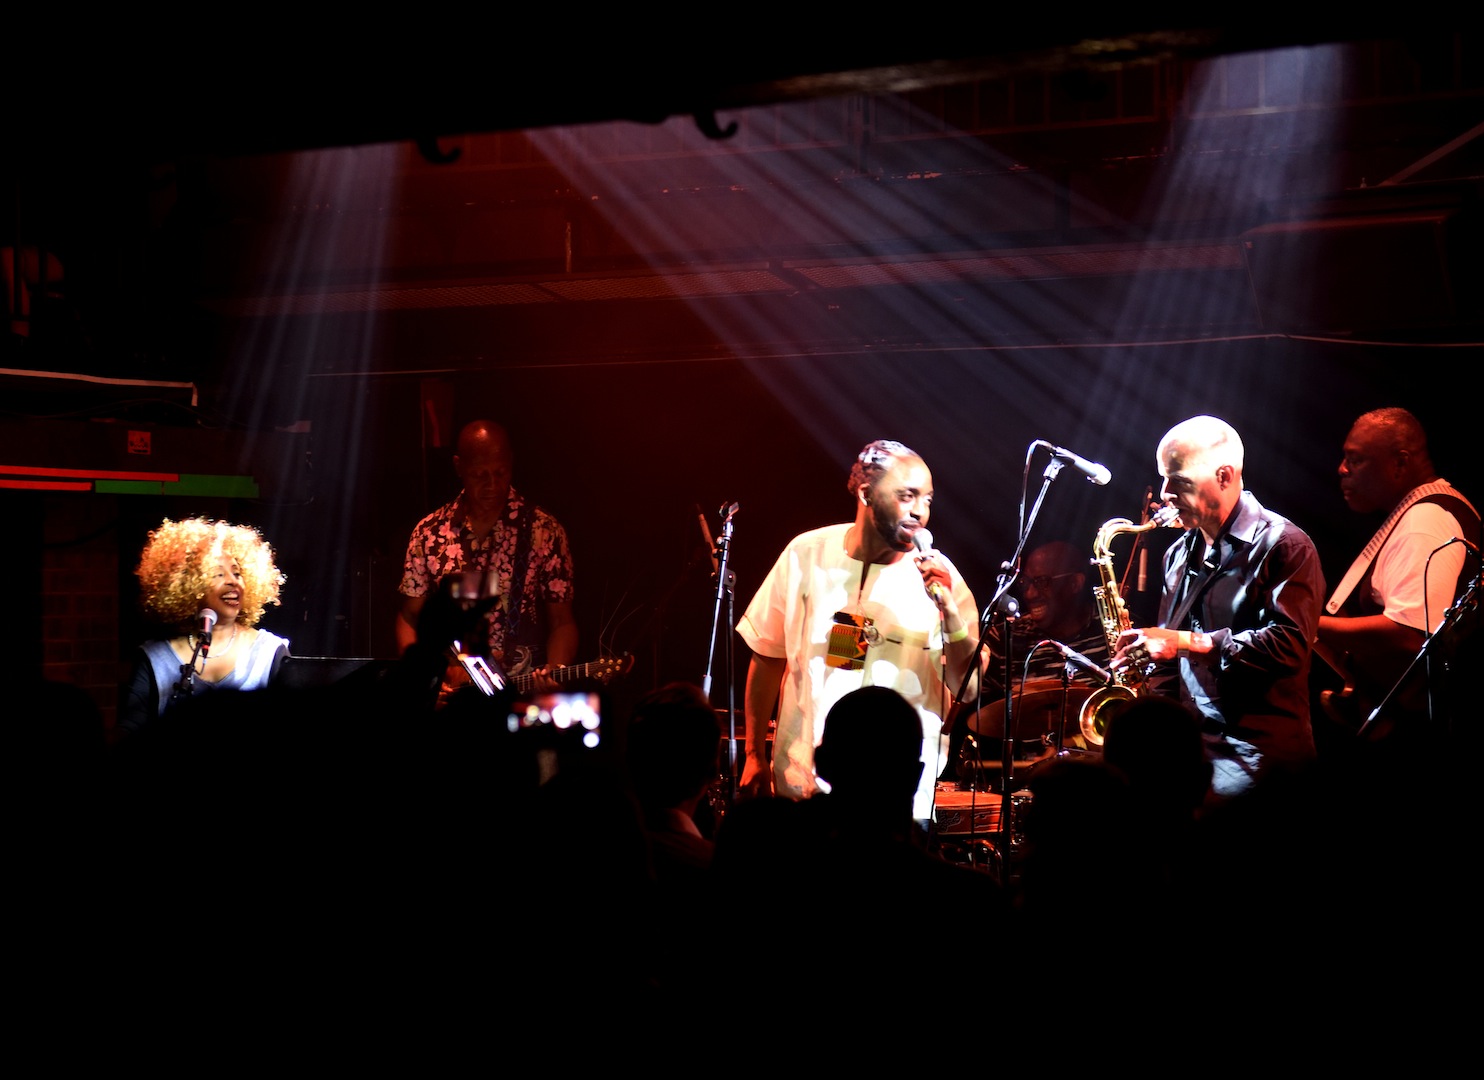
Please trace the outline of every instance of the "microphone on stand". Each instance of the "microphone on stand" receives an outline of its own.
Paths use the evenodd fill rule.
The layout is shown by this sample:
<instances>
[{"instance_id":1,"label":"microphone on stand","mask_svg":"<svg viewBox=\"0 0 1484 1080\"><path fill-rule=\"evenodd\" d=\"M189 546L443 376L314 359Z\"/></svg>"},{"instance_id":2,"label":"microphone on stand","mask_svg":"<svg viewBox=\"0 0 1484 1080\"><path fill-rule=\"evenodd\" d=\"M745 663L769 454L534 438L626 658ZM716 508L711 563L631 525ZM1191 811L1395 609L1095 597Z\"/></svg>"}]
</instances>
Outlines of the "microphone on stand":
<instances>
[{"instance_id":1,"label":"microphone on stand","mask_svg":"<svg viewBox=\"0 0 1484 1080\"><path fill-rule=\"evenodd\" d=\"M719 560L715 541L711 533L704 515L698 504L697 506L698 516L700 527L710 558L713 575L719 571Z\"/></svg>"},{"instance_id":2,"label":"microphone on stand","mask_svg":"<svg viewBox=\"0 0 1484 1080\"><path fill-rule=\"evenodd\" d=\"M203 658L208 656L211 643L213 629L217 621L218 615L213 609L203 608L198 612L196 632L200 640L200 654Z\"/></svg>"},{"instance_id":3,"label":"microphone on stand","mask_svg":"<svg viewBox=\"0 0 1484 1080\"><path fill-rule=\"evenodd\" d=\"M933 546L933 537L930 531L924 527L919 527L913 534L912 541L918 552L918 559L929 558L938 555ZM934 582L928 589L929 594L936 600L940 602L946 602L946 597L941 584Z\"/></svg>"},{"instance_id":4,"label":"microphone on stand","mask_svg":"<svg viewBox=\"0 0 1484 1080\"><path fill-rule=\"evenodd\" d=\"M1053 458L1071 465L1085 476L1091 483L1101 486L1108 484L1111 479L1111 472L1103 465L1090 461L1071 451L1042 441L1042 445L1049 447Z\"/></svg>"},{"instance_id":5,"label":"microphone on stand","mask_svg":"<svg viewBox=\"0 0 1484 1080\"><path fill-rule=\"evenodd\" d=\"M1105 685L1112 683L1114 678L1110 672L1082 654L1059 642L1051 640L1041 643L1057 649L1066 661L1077 666L1101 679Z\"/></svg>"}]
</instances>

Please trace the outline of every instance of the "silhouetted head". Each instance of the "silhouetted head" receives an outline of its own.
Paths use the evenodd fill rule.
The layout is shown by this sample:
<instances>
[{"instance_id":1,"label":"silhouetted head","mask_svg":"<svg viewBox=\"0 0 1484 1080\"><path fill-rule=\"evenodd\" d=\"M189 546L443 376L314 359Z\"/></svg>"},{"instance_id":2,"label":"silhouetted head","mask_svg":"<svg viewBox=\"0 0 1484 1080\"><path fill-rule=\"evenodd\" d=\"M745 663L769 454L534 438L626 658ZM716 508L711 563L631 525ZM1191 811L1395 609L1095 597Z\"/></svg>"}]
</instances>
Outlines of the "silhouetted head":
<instances>
[{"instance_id":1,"label":"silhouetted head","mask_svg":"<svg viewBox=\"0 0 1484 1080\"><path fill-rule=\"evenodd\" d=\"M700 795L718 776L721 727L712 705L698 685L674 681L643 696L634 707L627 734L627 758L630 776L637 799L647 808L669 808Z\"/></svg>"},{"instance_id":2,"label":"silhouetted head","mask_svg":"<svg viewBox=\"0 0 1484 1080\"><path fill-rule=\"evenodd\" d=\"M922 771L923 726L916 709L899 693L887 687L871 686L856 690L839 699L827 714L822 740L815 752L815 771L829 783L833 796L860 802L900 805L908 817Z\"/></svg>"},{"instance_id":3,"label":"silhouetted head","mask_svg":"<svg viewBox=\"0 0 1484 1080\"><path fill-rule=\"evenodd\" d=\"M1210 781L1211 765L1205 756L1200 720L1192 710L1174 698L1145 693L1114 714L1108 723L1103 746L1103 760L1126 776L1135 795L1147 805L1154 803L1176 811L1193 813L1201 804Z\"/></svg>"}]
</instances>

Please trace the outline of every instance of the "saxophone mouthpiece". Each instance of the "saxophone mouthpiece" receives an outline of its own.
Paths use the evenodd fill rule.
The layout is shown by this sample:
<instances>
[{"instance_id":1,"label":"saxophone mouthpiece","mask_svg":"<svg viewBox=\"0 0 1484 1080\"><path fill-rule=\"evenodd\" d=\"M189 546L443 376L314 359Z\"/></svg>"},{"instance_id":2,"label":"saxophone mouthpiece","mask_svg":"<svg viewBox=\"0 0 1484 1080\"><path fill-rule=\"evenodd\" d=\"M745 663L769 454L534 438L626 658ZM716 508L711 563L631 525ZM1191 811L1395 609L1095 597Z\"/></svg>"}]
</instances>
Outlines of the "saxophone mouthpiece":
<instances>
[{"instance_id":1,"label":"saxophone mouthpiece","mask_svg":"<svg viewBox=\"0 0 1484 1080\"><path fill-rule=\"evenodd\" d=\"M1160 504L1151 508L1150 521L1157 527L1171 527L1180 525L1180 512L1175 506L1168 504Z\"/></svg>"}]
</instances>

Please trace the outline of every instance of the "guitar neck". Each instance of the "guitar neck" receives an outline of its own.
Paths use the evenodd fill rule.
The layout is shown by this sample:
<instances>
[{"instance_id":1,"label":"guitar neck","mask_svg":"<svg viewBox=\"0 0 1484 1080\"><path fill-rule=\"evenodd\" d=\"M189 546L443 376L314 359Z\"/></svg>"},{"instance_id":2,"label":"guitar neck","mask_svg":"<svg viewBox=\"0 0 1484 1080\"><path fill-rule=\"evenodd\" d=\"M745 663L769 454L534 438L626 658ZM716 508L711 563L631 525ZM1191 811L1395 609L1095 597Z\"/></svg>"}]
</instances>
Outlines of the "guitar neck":
<instances>
[{"instance_id":1,"label":"guitar neck","mask_svg":"<svg viewBox=\"0 0 1484 1080\"><path fill-rule=\"evenodd\" d=\"M593 678L605 682L618 668L614 660L608 659L579 664L561 666L549 669L545 673L545 678L560 684L578 679ZM510 677L510 683L517 692L527 692L536 688L538 676L535 672Z\"/></svg>"}]
</instances>

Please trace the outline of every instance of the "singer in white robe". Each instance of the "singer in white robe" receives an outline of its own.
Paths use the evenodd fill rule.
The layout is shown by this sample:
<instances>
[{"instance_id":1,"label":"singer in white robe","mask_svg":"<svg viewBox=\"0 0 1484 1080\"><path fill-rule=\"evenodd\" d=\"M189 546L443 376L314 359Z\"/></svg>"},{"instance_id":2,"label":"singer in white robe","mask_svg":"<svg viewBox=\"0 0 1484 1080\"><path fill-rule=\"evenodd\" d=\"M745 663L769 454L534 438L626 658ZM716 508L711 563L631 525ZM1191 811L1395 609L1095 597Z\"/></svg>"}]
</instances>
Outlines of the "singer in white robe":
<instances>
[{"instance_id":1,"label":"singer in white robe","mask_svg":"<svg viewBox=\"0 0 1484 1080\"><path fill-rule=\"evenodd\" d=\"M892 687L919 711L924 730L922 779L914 803L914 817L925 823L931 819L936 780L947 760L943 721L971 664L983 665L977 642L978 615L973 595L952 562L934 550L919 551L913 536L925 530L932 502L932 476L920 457L899 443L879 441L865 447L851 472L848 488L857 500L857 520L804 532L788 543L736 627L754 654L747 685L747 757L741 784L752 794L769 787L777 794L802 799L818 789L812 760L830 707L848 692L867 685ZM771 762L767 761L766 728L775 706L777 711Z\"/></svg>"}]
</instances>

